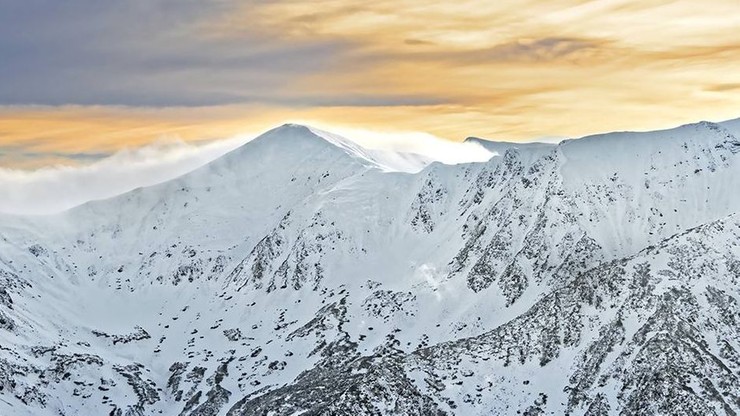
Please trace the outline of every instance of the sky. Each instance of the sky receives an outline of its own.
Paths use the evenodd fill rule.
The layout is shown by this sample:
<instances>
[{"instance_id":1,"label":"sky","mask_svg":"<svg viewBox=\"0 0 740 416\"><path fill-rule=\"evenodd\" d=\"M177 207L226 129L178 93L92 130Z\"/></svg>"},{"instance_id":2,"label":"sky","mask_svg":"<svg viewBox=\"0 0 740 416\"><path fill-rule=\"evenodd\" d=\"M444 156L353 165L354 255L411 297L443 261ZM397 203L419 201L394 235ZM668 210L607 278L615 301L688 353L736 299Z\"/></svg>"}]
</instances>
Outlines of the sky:
<instances>
[{"instance_id":1,"label":"sky","mask_svg":"<svg viewBox=\"0 0 740 416\"><path fill-rule=\"evenodd\" d=\"M0 0L0 168L25 169L88 165L132 149L164 142L182 142L198 145L255 134L285 122L308 123L331 131L333 127L369 131L390 137L423 134L458 142L468 136L518 141L577 136L616 130L653 130L701 120L724 120L740 116L740 0L677 1L575 0L463 0L440 2L401 0L139 0L117 1L83 0Z\"/></svg>"}]
</instances>

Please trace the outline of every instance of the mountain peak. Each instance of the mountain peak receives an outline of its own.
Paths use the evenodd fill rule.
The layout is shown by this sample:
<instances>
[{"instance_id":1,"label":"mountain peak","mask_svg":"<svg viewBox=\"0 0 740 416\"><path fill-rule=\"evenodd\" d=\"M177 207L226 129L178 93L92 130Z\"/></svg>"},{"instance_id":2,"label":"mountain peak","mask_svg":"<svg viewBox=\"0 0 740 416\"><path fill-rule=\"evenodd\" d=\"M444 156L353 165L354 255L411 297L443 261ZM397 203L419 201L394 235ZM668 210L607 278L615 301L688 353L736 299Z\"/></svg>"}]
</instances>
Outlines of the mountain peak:
<instances>
[{"instance_id":1,"label":"mountain peak","mask_svg":"<svg viewBox=\"0 0 740 416\"><path fill-rule=\"evenodd\" d=\"M292 123L286 123L273 128L263 133L249 143L255 143L261 141L274 141L278 140L282 142L293 140L309 140L324 139L312 131L310 127L304 125Z\"/></svg>"},{"instance_id":2,"label":"mountain peak","mask_svg":"<svg viewBox=\"0 0 740 416\"><path fill-rule=\"evenodd\" d=\"M431 163L431 159L411 153L378 149L369 149L346 137L307 125L292 123L285 123L266 132L244 145L238 150L239 154L251 154L290 153L295 158L301 159L315 151L335 153L338 158L349 157L366 166L380 169L385 171L416 172Z\"/></svg>"}]
</instances>

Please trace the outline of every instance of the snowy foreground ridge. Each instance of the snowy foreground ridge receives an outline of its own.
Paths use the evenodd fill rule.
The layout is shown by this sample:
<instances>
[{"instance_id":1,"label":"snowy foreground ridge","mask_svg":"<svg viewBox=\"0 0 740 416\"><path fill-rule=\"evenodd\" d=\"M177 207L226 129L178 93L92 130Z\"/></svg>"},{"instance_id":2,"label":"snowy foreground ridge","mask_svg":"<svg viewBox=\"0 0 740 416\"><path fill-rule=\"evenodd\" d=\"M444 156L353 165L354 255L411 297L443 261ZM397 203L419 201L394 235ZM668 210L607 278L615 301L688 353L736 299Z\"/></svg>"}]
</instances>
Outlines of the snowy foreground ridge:
<instances>
[{"instance_id":1,"label":"snowy foreground ridge","mask_svg":"<svg viewBox=\"0 0 740 416\"><path fill-rule=\"evenodd\" d=\"M488 162L457 165L428 164L416 173L390 171L388 164L418 162L413 155L379 155L336 136L298 125L284 125L205 166L175 180L45 217L0 217L0 415L514 415L567 414L578 415L735 415L740 407L740 122L702 123L652 133L616 133L562 142L558 145L482 143L496 154Z\"/></svg>"}]
</instances>

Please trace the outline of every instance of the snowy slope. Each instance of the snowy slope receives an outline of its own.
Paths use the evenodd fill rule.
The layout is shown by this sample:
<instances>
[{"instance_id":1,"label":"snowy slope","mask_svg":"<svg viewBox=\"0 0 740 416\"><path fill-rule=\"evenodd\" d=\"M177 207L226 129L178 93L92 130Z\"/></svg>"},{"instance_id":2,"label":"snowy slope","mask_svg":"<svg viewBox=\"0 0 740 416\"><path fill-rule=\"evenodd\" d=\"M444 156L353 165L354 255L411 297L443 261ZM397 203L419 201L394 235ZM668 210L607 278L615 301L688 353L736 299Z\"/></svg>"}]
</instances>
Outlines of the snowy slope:
<instances>
[{"instance_id":1,"label":"snowy slope","mask_svg":"<svg viewBox=\"0 0 740 416\"><path fill-rule=\"evenodd\" d=\"M738 287L740 276L740 142L731 122L719 124L703 122L665 131L609 134L552 144L483 144L497 155L487 162L447 166L410 155L369 151L339 136L304 126L284 125L205 166L175 180L47 217L1 217L0 222L0 415L150 414L181 415L404 414L733 414L740 411L740 363Z\"/></svg>"}]
</instances>

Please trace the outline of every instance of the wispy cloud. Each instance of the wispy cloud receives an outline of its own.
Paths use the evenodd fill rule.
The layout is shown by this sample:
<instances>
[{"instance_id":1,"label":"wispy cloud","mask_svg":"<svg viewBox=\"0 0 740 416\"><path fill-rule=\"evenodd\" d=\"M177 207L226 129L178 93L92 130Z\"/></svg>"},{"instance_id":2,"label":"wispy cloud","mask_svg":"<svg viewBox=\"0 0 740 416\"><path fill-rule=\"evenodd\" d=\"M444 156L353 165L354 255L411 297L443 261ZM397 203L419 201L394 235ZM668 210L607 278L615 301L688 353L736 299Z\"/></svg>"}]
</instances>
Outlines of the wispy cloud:
<instances>
[{"instance_id":1,"label":"wispy cloud","mask_svg":"<svg viewBox=\"0 0 740 416\"><path fill-rule=\"evenodd\" d=\"M84 164L73 166L52 166L30 171L26 170L0 168L0 193L3 197L0 201L0 212L19 214L45 214L61 211L91 200L108 198L131 190L137 187L152 185L177 177L209 162L244 143L246 140L243 136L201 145L195 145L182 142L163 142L136 149L123 150L90 164Z\"/></svg>"},{"instance_id":2,"label":"wispy cloud","mask_svg":"<svg viewBox=\"0 0 740 416\"><path fill-rule=\"evenodd\" d=\"M722 83L718 84L715 84L711 85L706 88L707 91L720 92L731 91L736 90L740 90L740 83Z\"/></svg>"}]
</instances>

